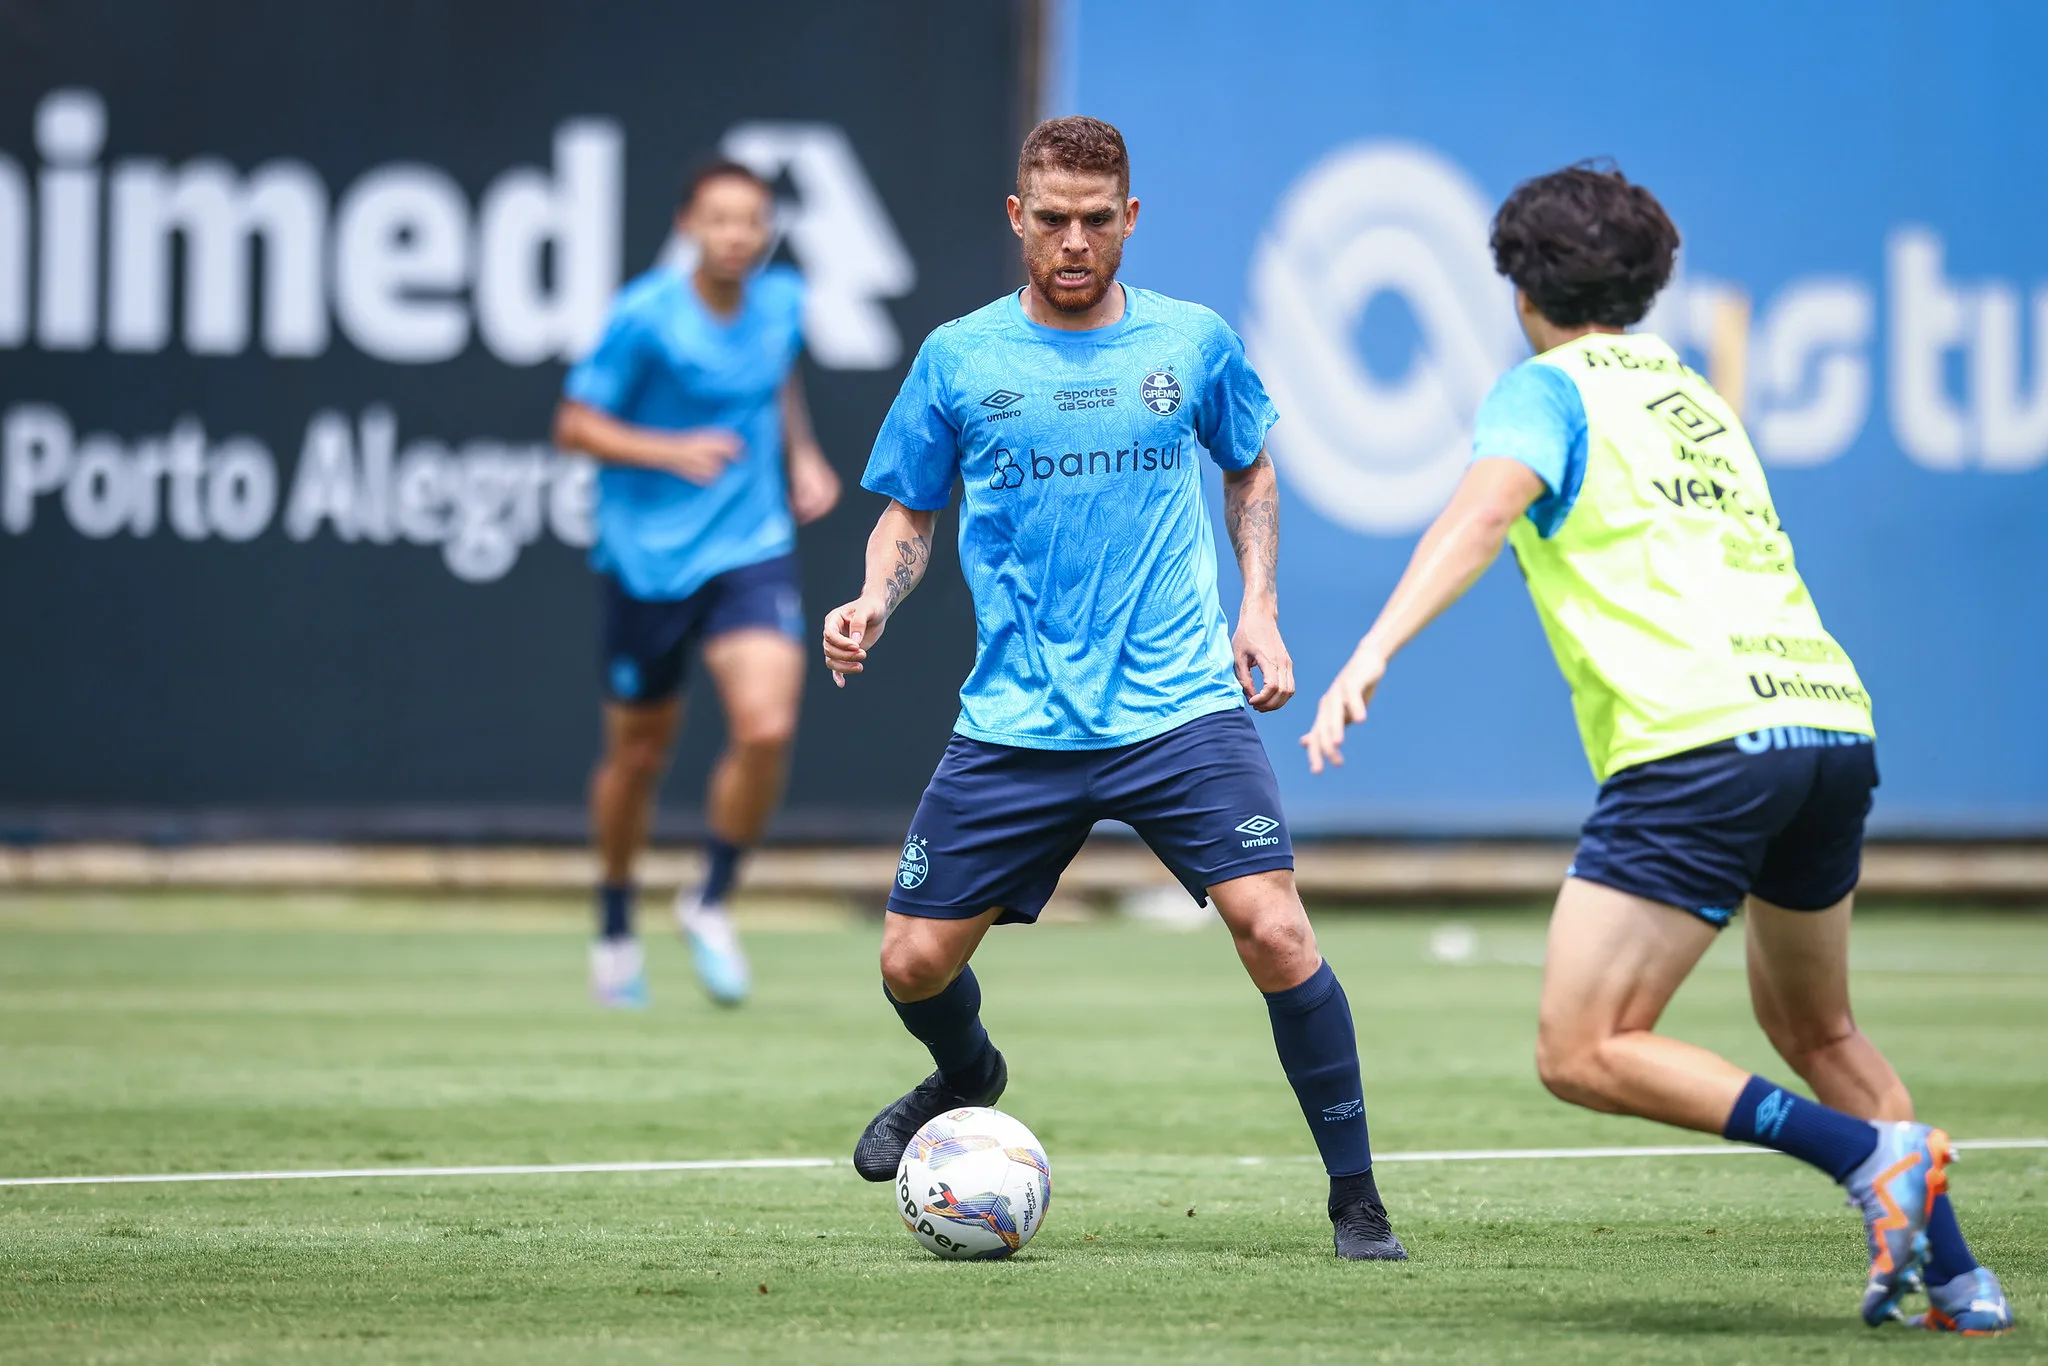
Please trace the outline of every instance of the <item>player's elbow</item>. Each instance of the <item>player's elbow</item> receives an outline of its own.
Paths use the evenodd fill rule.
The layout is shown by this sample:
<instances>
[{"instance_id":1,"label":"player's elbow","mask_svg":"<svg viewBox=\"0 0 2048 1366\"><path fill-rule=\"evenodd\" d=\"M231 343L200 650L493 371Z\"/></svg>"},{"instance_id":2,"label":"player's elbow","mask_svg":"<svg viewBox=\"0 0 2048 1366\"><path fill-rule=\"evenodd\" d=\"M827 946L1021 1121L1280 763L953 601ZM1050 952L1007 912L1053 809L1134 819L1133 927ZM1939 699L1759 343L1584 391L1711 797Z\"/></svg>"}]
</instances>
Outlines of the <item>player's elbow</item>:
<instances>
[{"instance_id":1,"label":"player's elbow","mask_svg":"<svg viewBox=\"0 0 2048 1366\"><path fill-rule=\"evenodd\" d=\"M1477 502L1468 507L1462 520L1463 528L1468 538L1486 549L1490 555L1498 554L1516 520L1524 510L1499 501L1486 500Z\"/></svg>"}]
</instances>

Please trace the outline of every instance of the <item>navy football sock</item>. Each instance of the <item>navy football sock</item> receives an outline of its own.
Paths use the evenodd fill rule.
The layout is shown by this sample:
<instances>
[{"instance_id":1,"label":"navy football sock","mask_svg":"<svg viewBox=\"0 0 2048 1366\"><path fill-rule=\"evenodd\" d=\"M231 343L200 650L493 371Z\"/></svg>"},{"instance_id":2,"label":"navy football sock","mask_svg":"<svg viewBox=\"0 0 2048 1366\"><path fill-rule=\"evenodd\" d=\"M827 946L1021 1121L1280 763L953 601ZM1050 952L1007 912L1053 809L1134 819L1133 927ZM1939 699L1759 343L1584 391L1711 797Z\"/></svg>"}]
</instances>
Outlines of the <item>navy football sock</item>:
<instances>
[{"instance_id":1,"label":"navy football sock","mask_svg":"<svg viewBox=\"0 0 2048 1366\"><path fill-rule=\"evenodd\" d=\"M714 835L706 841L706 878L700 897L702 903L708 905L723 904L735 881L741 857L745 851L742 847L727 842Z\"/></svg>"},{"instance_id":2,"label":"navy football sock","mask_svg":"<svg viewBox=\"0 0 2048 1366\"><path fill-rule=\"evenodd\" d=\"M1828 1173L1837 1183L1842 1181L1876 1149L1878 1131L1870 1122L1831 1109L1815 1101L1786 1091L1759 1076L1751 1076L1723 1128L1723 1136L1736 1141L1753 1142L1796 1157Z\"/></svg>"},{"instance_id":3,"label":"navy football sock","mask_svg":"<svg viewBox=\"0 0 2048 1366\"><path fill-rule=\"evenodd\" d=\"M1305 982L1286 990L1265 994L1276 1047L1284 1071L1295 1092L1330 1177L1352 1177L1370 1171L1372 1162L1354 1027L1346 995L1326 961Z\"/></svg>"},{"instance_id":4,"label":"navy football sock","mask_svg":"<svg viewBox=\"0 0 2048 1366\"><path fill-rule=\"evenodd\" d=\"M633 935L634 887L630 884L604 884L599 887L597 896L601 937L607 940L629 938Z\"/></svg>"},{"instance_id":5,"label":"navy football sock","mask_svg":"<svg viewBox=\"0 0 2048 1366\"><path fill-rule=\"evenodd\" d=\"M912 1002L900 1002L885 988L885 993L907 1030L927 1047L942 1078L952 1088L967 1096L981 1095L993 1081L997 1055L979 1018L981 990L970 966L935 997Z\"/></svg>"},{"instance_id":6,"label":"navy football sock","mask_svg":"<svg viewBox=\"0 0 2048 1366\"><path fill-rule=\"evenodd\" d=\"M1973 1270L1979 1265L1964 1239L1948 1195L1944 1194L1936 1199L1926 1227L1930 1253L1925 1269L1925 1281L1931 1285L1942 1285Z\"/></svg>"}]
</instances>

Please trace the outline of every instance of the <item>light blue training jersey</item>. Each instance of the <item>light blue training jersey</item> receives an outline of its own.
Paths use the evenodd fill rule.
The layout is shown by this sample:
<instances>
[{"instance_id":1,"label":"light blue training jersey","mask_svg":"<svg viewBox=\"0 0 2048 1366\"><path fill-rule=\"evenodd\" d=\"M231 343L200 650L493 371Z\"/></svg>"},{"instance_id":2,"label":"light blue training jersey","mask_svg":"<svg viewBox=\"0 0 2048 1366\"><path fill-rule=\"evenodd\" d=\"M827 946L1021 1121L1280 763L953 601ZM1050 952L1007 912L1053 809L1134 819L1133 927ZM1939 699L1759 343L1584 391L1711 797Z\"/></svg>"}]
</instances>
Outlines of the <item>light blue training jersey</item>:
<instances>
[{"instance_id":1,"label":"light blue training jersey","mask_svg":"<svg viewBox=\"0 0 2048 1366\"><path fill-rule=\"evenodd\" d=\"M977 658L962 691L957 733L989 743L1034 749L1096 749L1136 743L1201 716L1243 706L1218 589L1214 534L1203 493L1198 451L1230 471L1253 464L1277 415L1234 332L1210 309L1126 285L1124 315L1115 324L1085 332L1058 331L1029 321L1015 293L936 330L926 339L878 436L862 484L913 509L936 510L948 504L955 478L965 481L958 548L977 614Z\"/></svg>"},{"instance_id":2,"label":"light blue training jersey","mask_svg":"<svg viewBox=\"0 0 2048 1366\"><path fill-rule=\"evenodd\" d=\"M601 463L592 565L617 577L630 597L646 600L684 599L716 575L788 554L794 549L794 526L787 502L780 392L800 352L803 287L800 277L786 266L770 265L747 281L739 313L725 320L706 307L687 272L662 265L622 288L597 348L568 374L564 394L630 424L672 430L719 426L736 432L745 444L738 458L708 487L663 471Z\"/></svg>"}]
</instances>

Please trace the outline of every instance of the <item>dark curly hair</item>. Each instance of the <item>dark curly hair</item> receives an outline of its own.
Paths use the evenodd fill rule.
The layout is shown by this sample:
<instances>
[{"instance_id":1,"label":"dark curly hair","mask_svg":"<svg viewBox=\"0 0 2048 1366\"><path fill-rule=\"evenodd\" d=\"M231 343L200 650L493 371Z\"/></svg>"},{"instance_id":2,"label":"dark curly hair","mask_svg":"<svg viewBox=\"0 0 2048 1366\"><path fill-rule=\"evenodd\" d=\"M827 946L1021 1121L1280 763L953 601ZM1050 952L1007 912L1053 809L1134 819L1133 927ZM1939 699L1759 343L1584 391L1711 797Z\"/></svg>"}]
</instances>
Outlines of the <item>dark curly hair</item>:
<instances>
[{"instance_id":1,"label":"dark curly hair","mask_svg":"<svg viewBox=\"0 0 2048 1366\"><path fill-rule=\"evenodd\" d=\"M1490 240L1497 270L1520 288L1543 317L1562 328L1592 324L1621 328L1639 322L1671 275L1681 237L1656 197L1612 166L1583 162L1527 181L1514 188L1494 217Z\"/></svg>"},{"instance_id":2,"label":"dark curly hair","mask_svg":"<svg viewBox=\"0 0 2048 1366\"><path fill-rule=\"evenodd\" d=\"M1121 196L1129 195L1129 158L1123 137L1113 125L1087 116L1071 116L1042 121L1029 132L1021 148L1018 166L1018 195L1023 195L1027 178L1034 171L1049 169L1115 175Z\"/></svg>"}]
</instances>

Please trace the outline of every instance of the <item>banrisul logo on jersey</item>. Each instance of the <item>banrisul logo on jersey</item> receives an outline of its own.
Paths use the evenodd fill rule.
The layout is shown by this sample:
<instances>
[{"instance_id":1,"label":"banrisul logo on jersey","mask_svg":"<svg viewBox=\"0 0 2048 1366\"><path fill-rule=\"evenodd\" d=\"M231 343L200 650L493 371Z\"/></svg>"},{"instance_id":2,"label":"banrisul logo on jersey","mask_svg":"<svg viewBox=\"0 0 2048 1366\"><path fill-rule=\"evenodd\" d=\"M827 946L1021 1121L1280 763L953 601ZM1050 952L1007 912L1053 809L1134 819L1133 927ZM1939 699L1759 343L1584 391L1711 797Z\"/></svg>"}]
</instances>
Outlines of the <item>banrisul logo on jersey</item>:
<instances>
[{"instance_id":1,"label":"banrisul logo on jersey","mask_svg":"<svg viewBox=\"0 0 2048 1366\"><path fill-rule=\"evenodd\" d=\"M1028 484L1057 479L1111 478L1148 475L1188 468L1188 458L1183 442L1176 440L1162 445L1131 445L1112 450L1100 449L1086 452L999 448L993 452L988 488L997 491L1014 491Z\"/></svg>"}]
</instances>

